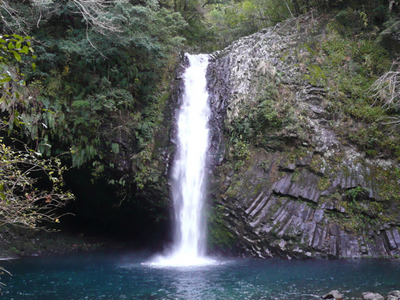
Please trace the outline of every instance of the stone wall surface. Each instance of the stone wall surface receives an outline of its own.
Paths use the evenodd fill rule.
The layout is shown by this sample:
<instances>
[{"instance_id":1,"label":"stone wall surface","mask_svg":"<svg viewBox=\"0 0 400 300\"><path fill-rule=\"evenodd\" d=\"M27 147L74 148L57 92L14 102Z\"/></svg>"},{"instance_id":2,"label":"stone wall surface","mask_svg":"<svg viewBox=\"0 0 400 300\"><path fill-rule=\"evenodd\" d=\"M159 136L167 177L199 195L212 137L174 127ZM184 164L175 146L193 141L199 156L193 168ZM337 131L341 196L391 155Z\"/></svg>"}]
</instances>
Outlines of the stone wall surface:
<instances>
[{"instance_id":1,"label":"stone wall surface","mask_svg":"<svg viewBox=\"0 0 400 300\"><path fill-rule=\"evenodd\" d=\"M240 39L222 51L213 53L208 73L210 96L214 114L211 124L213 131L212 153L215 158L210 197L214 200L214 204L222 208L219 216L241 255L264 258L276 256L292 258L319 257L339 258L384 257L396 257L400 255L400 224L399 203L390 197L390 189L400 184L392 175L399 166L389 159L367 158L364 152L339 136L335 131L335 121L327 107L329 103L325 101L326 91L325 87L312 85L305 78L301 57L308 55L306 47L301 47L312 31L306 16L304 20L289 21ZM262 89L272 84L280 91L283 99L290 102L297 123L274 133L274 139L284 141L284 145L265 147L249 144L241 165L236 165L235 150L226 129L243 116L243 108L255 105ZM323 37L324 32L314 33L316 39Z\"/></svg>"}]
</instances>

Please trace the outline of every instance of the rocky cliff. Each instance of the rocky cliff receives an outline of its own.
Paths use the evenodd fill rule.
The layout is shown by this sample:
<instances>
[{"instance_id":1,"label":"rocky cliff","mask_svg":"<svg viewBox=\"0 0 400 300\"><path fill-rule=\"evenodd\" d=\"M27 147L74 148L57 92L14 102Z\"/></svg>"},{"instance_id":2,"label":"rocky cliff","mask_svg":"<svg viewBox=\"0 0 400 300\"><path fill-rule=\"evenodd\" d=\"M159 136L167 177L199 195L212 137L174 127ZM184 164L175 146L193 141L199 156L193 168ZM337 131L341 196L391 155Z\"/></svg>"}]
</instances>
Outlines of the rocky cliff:
<instances>
[{"instance_id":1,"label":"rocky cliff","mask_svg":"<svg viewBox=\"0 0 400 300\"><path fill-rule=\"evenodd\" d=\"M320 81L330 81L329 74L324 74L316 64L311 64L312 51L308 46L311 41L315 43L324 39L326 33L318 20L309 15L298 19L289 21L240 39L225 49L212 54L212 60L208 71L210 98L214 113L212 124L214 129L212 148L214 167L210 196L214 208L210 218L211 241L215 249L261 258L277 256L292 258L316 257L343 258L366 257L396 257L400 255L400 205L399 194L400 174L398 162L392 157L381 155L371 156L344 137L341 131L347 119L332 108L332 97L328 98L329 88Z\"/></svg>"}]
</instances>

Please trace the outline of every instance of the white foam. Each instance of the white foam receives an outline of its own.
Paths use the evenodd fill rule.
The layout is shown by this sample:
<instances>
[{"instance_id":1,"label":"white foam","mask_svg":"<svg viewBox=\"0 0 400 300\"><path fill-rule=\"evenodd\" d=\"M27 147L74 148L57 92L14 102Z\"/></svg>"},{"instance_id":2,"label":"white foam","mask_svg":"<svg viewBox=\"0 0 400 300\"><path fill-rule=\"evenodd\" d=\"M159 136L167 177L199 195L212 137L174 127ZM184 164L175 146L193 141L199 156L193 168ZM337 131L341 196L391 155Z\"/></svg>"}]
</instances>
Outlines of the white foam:
<instances>
[{"instance_id":1,"label":"white foam","mask_svg":"<svg viewBox=\"0 0 400 300\"><path fill-rule=\"evenodd\" d=\"M141 264L151 267L158 268L185 268L198 267L216 265L220 265L224 263L206 256L198 257L194 257L190 255L186 255L179 253L169 256L162 256L162 255L154 257L153 259L147 262Z\"/></svg>"}]
</instances>

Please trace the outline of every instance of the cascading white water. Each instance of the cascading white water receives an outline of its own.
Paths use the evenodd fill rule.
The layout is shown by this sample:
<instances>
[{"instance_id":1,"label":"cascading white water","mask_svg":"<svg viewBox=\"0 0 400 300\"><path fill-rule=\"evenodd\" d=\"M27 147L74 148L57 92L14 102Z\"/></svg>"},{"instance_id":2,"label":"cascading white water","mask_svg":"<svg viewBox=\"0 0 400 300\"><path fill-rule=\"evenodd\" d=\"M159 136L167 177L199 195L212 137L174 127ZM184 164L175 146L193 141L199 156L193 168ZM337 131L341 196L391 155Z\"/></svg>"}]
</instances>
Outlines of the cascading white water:
<instances>
[{"instance_id":1,"label":"cascading white water","mask_svg":"<svg viewBox=\"0 0 400 300\"><path fill-rule=\"evenodd\" d=\"M206 87L206 72L209 58L206 54L194 55L185 54L189 61L189 65L184 74L184 93L178 119L178 146L173 168L173 181L172 192L174 203L176 227L172 252L168 255L154 260L153 265L176 266L187 266L207 264L213 262L205 257L206 245L206 239L205 235L206 229L203 204L205 195L206 160L209 143L209 132L208 123L210 112Z\"/></svg>"},{"instance_id":2,"label":"cascading white water","mask_svg":"<svg viewBox=\"0 0 400 300\"><path fill-rule=\"evenodd\" d=\"M208 63L208 55L187 55L189 61L189 65L184 75L184 80L185 88L178 120L178 149L173 172L173 194L176 222L175 247L174 251L180 259L189 260L204 256L205 252L205 226L203 210L203 206L205 183L205 171L206 157L209 144L209 135L208 122L210 113L210 109L208 103L208 94L206 88L206 71Z\"/></svg>"}]
</instances>

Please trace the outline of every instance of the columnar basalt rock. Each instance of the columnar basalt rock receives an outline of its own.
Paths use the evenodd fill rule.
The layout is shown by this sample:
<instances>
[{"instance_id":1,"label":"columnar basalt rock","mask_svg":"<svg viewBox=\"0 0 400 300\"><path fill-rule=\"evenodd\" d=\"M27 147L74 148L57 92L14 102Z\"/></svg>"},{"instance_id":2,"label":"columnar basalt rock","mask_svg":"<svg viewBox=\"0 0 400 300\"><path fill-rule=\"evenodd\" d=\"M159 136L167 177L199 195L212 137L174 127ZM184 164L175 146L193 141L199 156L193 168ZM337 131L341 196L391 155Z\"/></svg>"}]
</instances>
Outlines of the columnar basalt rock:
<instances>
[{"instance_id":1,"label":"columnar basalt rock","mask_svg":"<svg viewBox=\"0 0 400 300\"><path fill-rule=\"evenodd\" d=\"M359 258L364 257L394 257L400 255L400 206L390 194L390 188L399 185L396 178L391 175L399 167L395 161L369 158L352 144L341 139L335 131L335 121L327 108L326 91L323 87L310 84L306 79L307 72L302 64L302 56L309 55L303 44L309 38L313 23L298 19L266 29L247 37L240 39L224 50L214 53L209 68L209 92L214 113L213 138L214 171L211 186L211 196L219 207L223 207L220 217L242 255L265 258L275 256L300 258L313 257ZM275 111L279 111L279 106L291 104L291 120L278 129L267 124L264 132L254 133L250 139L232 133L239 122L247 122L248 107L253 107L256 114L261 97L267 97ZM243 156L238 155L233 139L246 145ZM268 94L271 88L278 90L275 96ZM288 115L278 115L278 122ZM316 39L323 37L323 33L312 37Z\"/></svg>"}]
</instances>

